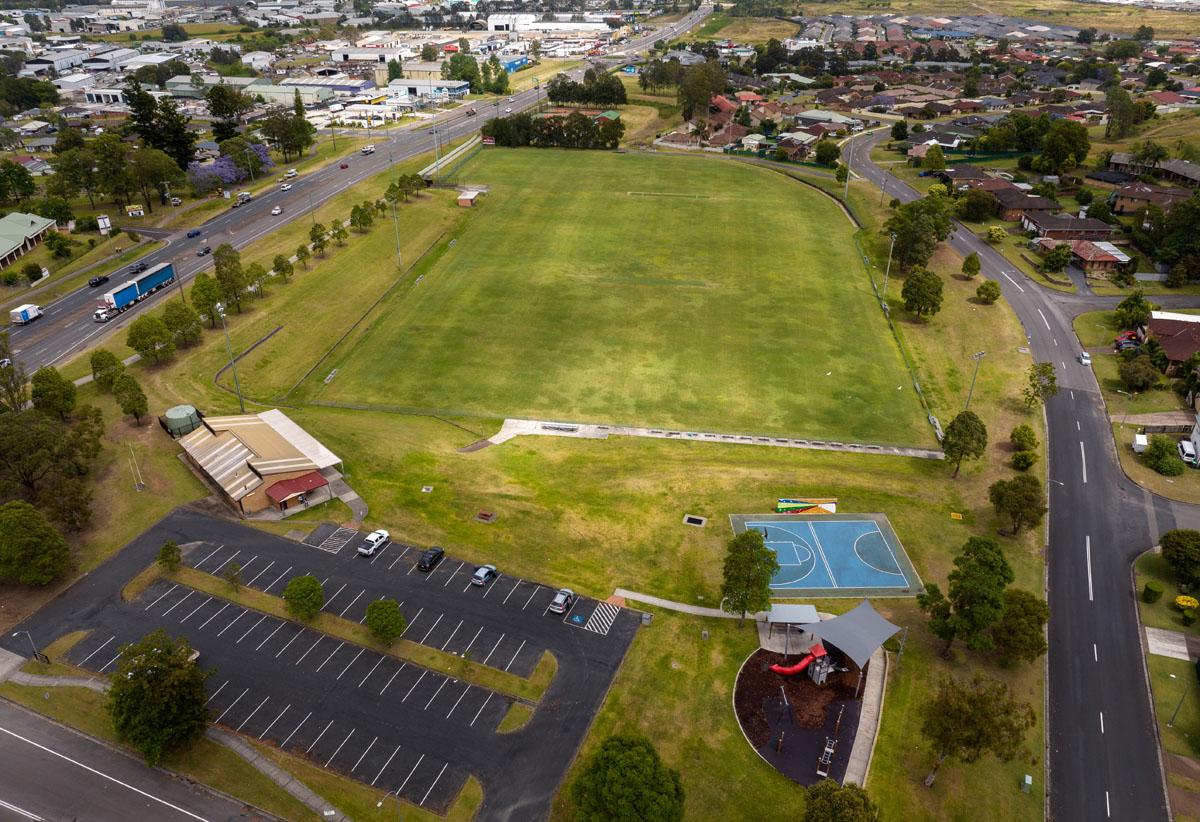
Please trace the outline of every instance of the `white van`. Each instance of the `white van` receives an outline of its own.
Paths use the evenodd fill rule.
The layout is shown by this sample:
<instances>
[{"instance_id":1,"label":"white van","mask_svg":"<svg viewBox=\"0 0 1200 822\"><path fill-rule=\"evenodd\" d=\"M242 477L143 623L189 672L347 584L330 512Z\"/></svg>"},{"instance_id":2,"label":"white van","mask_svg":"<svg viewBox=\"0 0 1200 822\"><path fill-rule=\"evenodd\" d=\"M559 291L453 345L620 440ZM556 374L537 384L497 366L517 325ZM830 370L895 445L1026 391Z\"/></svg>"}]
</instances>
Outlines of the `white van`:
<instances>
[{"instance_id":1,"label":"white van","mask_svg":"<svg viewBox=\"0 0 1200 822\"><path fill-rule=\"evenodd\" d=\"M1197 453L1190 439L1181 439L1178 444L1177 448L1180 457L1184 462L1193 467L1198 467Z\"/></svg>"},{"instance_id":2,"label":"white van","mask_svg":"<svg viewBox=\"0 0 1200 822\"><path fill-rule=\"evenodd\" d=\"M297 177L298 173L296 169L292 168L287 171L284 176L288 179L293 179Z\"/></svg>"}]
</instances>

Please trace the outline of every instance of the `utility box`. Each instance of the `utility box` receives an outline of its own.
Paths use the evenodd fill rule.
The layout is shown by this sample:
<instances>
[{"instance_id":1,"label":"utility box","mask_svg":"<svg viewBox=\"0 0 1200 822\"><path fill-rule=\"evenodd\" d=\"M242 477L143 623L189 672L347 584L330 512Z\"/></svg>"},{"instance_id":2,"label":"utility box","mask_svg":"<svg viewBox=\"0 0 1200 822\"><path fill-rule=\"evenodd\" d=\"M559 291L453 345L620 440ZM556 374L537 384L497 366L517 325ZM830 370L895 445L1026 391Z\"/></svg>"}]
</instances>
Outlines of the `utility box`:
<instances>
[{"instance_id":1,"label":"utility box","mask_svg":"<svg viewBox=\"0 0 1200 822\"><path fill-rule=\"evenodd\" d=\"M1143 454L1147 449L1149 444L1147 434L1134 434L1132 446L1133 451L1137 454Z\"/></svg>"}]
</instances>

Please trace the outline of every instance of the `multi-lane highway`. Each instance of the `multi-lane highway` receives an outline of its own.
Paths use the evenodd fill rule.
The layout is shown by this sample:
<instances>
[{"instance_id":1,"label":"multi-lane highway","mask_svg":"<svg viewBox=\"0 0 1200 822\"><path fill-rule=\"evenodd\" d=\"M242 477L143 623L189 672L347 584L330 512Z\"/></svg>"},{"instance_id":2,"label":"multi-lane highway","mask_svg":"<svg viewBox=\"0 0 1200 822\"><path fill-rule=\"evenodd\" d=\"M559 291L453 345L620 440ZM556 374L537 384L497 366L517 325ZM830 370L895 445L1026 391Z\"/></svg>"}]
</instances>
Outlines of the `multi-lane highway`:
<instances>
[{"instance_id":1,"label":"multi-lane highway","mask_svg":"<svg viewBox=\"0 0 1200 822\"><path fill-rule=\"evenodd\" d=\"M1110 422L1092 370L1079 364L1072 318L1080 312L1113 305L1117 300L1063 295L1032 284L998 252L961 225L949 244L961 254L978 253L984 275L998 282L1025 329L1034 360L1053 363L1061 391L1047 403L1050 494L1048 569L1049 626L1048 773L1050 817L1059 820L1157 820L1168 818L1153 717L1146 688L1136 608L1129 577L1131 560L1155 543L1159 534L1179 524L1193 526L1200 518L1196 508L1158 498L1126 479L1117 461ZM849 140L845 150L851 168L903 202L918 198L918 193L870 161L870 148L888 137L885 131ZM1200 305L1200 299L1184 299L1170 302Z\"/></svg>"},{"instance_id":2,"label":"multi-lane highway","mask_svg":"<svg viewBox=\"0 0 1200 822\"><path fill-rule=\"evenodd\" d=\"M467 115L467 105L442 114L418 127L375 132L376 153L364 157L357 152L335 159L327 166L299 177L287 193L273 187L237 209L228 209L204 224L201 236L188 239L185 228L165 237L166 246L142 258L149 266L174 260L180 284L212 265L212 256L196 257L197 248L229 243L240 250L295 220L310 220L309 210L350 187L386 170L392 164L435 150L435 143L443 146L478 130L482 123L509 108L517 112L534 106L543 97L540 88L512 94L511 101L475 102L478 116ZM58 365L95 344L99 337L125 326L148 307L159 304L177 290L161 291L106 324L94 323L91 316L101 292L110 286L94 289L85 286L42 307L46 316L27 326L14 326L9 330L16 359L29 373L45 365ZM622 55L646 51L655 40L676 38L703 20L712 10L706 5L677 22L649 32L619 47ZM281 215L270 215L275 205L284 208ZM123 272L116 272L111 279L115 285ZM611 64L615 58L600 58Z\"/></svg>"}]
</instances>

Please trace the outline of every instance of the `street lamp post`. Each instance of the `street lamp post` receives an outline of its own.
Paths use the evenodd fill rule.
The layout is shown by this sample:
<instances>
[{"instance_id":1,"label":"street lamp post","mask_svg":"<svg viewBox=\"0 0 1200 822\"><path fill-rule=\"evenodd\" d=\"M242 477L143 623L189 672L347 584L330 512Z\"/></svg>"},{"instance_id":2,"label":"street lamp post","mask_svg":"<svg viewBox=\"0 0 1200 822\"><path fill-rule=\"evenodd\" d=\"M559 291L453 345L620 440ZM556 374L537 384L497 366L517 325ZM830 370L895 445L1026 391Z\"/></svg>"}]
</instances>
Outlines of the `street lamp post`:
<instances>
[{"instance_id":1,"label":"street lamp post","mask_svg":"<svg viewBox=\"0 0 1200 822\"><path fill-rule=\"evenodd\" d=\"M38 650L34 642L31 634L28 631L20 630L13 633L13 637L15 637L22 633L26 635L30 643L34 658L37 659L39 655Z\"/></svg>"},{"instance_id":2,"label":"street lamp post","mask_svg":"<svg viewBox=\"0 0 1200 822\"><path fill-rule=\"evenodd\" d=\"M973 395L973 391L979 368L982 359L986 353L985 351L980 351L970 357L975 361L975 366L972 379L969 390L964 411L968 410Z\"/></svg>"},{"instance_id":3,"label":"street lamp post","mask_svg":"<svg viewBox=\"0 0 1200 822\"><path fill-rule=\"evenodd\" d=\"M895 233L892 233L889 248L889 254L885 272L885 278L881 295L881 299L886 311L887 299L886 295L894 247L896 239Z\"/></svg>"},{"instance_id":4,"label":"street lamp post","mask_svg":"<svg viewBox=\"0 0 1200 822\"><path fill-rule=\"evenodd\" d=\"M1136 392L1132 393L1117 388L1117 393L1124 395L1128 398L1122 420L1121 427L1125 427L1127 420L1130 406L1134 400Z\"/></svg>"},{"instance_id":5,"label":"street lamp post","mask_svg":"<svg viewBox=\"0 0 1200 822\"><path fill-rule=\"evenodd\" d=\"M242 413L245 413L245 406L236 367L236 361L233 354L230 338L228 332L225 315L225 306L221 303L216 303L215 309L221 319L229 356L232 373L239 402L239 406Z\"/></svg>"},{"instance_id":6,"label":"street lamp post","mask_svg":"<svg viewBox=\"0 0 1200 822\"><path fill-rule=\"evenodd\" d=\"M1190 680L1185 682L1185 690L1175 708L1170 721L1168 723L1168 727L1172 727L1175 721L1183 703L1190 689Z\"/></svg>"},{"instance_id":7,"label":"street lamp post","mask_svg":"<svg viewBox=\"0 0 1200 822\"><path fill-rule=\"evenodd\" d=\"M308 191L308 198L310 209L310 216L312 220L313 225L316 225L314 205L313 202L311 186Z\"/></svg>"},{"instance_id":8,"label":"street lamp post","mask_svg":"<svg viewBox=\"0 0 1200 822\"><path fill-rule=\"evenodd\" d=\"M256 177L254 173L254 164L250 148L246 147L245 152L247 158L248 168L252 179L252 183L256 182Z\"/></svg>"},{"instance_id":9,"label":"street lamp post","mask_svg":"<svg viewBox=\"0 0 1200 822\"><path fill-rule=\"evenodd\" d=\"M395 236L397 266L398 270L402 271L401 245L398 220L396 203L393 199L391 203L393 217Z\"/></svg>"}]
</instances>

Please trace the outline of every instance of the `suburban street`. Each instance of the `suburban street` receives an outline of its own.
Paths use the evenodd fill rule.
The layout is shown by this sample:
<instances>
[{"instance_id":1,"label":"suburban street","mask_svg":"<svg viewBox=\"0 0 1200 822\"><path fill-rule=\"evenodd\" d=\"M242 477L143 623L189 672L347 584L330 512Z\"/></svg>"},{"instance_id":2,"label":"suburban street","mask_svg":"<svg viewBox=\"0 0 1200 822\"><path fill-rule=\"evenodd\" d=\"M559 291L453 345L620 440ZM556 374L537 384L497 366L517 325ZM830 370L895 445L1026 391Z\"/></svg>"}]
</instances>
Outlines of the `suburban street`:
<instances>
[{"instance_id":1,"label":"suburban street","mask_svg":"<svg viewBox=\"0 0 1200 822\"><path fill-rule=\"evenodd\" d=\"M1079 313L1113 306L1119 299L1070 295L1044 289L1026 278L997 251L962 225L949 243L959 254L978 253L984 276L997 281L1024 326L1034 360L1054 363L1061 392L1047 403L1050 497L1047 587L1051 616L1049 625L1048 742L1049 817L1057 820L1168 819L1163 780L1145 674L1129 565L1137 555L1154 545L1163 531L1200 523L1200 512L1194 507L1156 497L1130 481L1119 467L1108 416L1093 372L1076 359L1079 350L1071 319ZM869 157L871 147L889 136L885 130L848 141L844 153L853 170L904 202L918 198L918 193L873 163ZM1169 305L1200 305L1200 299L1186 297L1158 300Z\"/></svg>"},{"instance_id":2,"label":"suburban street","mask_svg":"<svg viewBox=\"0 0 1200 822\"><path fill-rule=\"evenodd\" d=\"M95 820L99 822L123 822L133 819L179 820L240 820L265 818L237 803L210 793L204 787L150 768L131 756L114 750L9 703L0 700L0 773L6 775L0 787L0 820Z\"/></svg>"},{"instance_id":3,"label":"suburban street","mask_svg":"<svg viewBox=\"0 0 1200 822\"><path fill-rule=\"evenodd\" d=\"M140 259L150 266L174 261L178 286L156 293L108 323L95 323L91 317L101 293L121 282L121 271L113 273L111 283L101 288L82 287L42 307L45 316L29 326L12 326L9 331L16 360L30 373L45 365L60 365L74 355L96 344L97 338L123 329L148 306L159 305L198 272L212 267L212 256L196 257L196 250L207 244L213 248L226 242L241 250L295 220L310 220L310 209L353 186L388 169L393 164L429 152L476 132L482 123L498 115L505 107L517 112L535 106L542 98L541 89L535 88L512 94L512 100L480 101L443 113L418 127L377 132L375 154L363 156L356 151L333 160L325 167L299 176L288 193L272 187L236 210L228 208L201 226L202 236L187 239L187 227L165 234L153 230L144 232L163 240L166 245ZM621 45L620 52L629 55L646 50L655 40L676 37L703 20L712 10L706 5L679 21ZM278 205L285 211L274 217L269 211ZM465 111L473 106L479 114L471 117ZM609 65L620 61L613 58L600 58ZM581 77L583 67L570 73ZM349 167L343 170L338 166L344 161Z\"/></svg>"}]
</instances>

